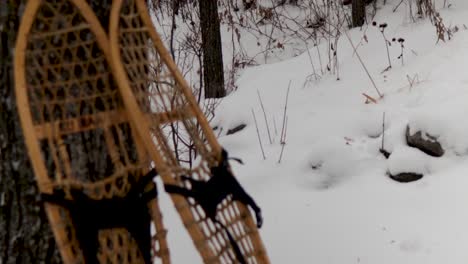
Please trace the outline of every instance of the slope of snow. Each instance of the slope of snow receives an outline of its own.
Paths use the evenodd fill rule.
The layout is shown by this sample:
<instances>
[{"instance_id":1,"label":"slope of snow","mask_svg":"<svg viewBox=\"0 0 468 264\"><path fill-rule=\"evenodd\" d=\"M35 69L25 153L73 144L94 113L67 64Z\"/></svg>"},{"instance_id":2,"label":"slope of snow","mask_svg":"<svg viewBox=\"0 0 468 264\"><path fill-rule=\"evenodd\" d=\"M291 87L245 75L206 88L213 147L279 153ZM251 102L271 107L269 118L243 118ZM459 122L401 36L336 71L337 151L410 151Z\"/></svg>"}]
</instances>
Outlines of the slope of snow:
<instances>
[{"instance_id":1,"label":"slope of snow","mask_svg":"<svg viewBox=\"0 0 468 264\"><path fill-rule=\"evenodd\" d=\"M309 56L305 54L277 63L248 68L238 80L239 89L222 101L213 124L222 127L224 131L241 123L247 123L246 129L233 135L220 137L221 144L234 156L242 158L247 165L232 164L237 177L262 208L265 221L261 233L272 263L342 263L396 264L466 263L468 256L468 124L465 120L468 112L468 32L463 26L468 16L468 5L465 0L450 0L451 8L440 10L446 25L459 27L452 40L436 44L435 28L426 20L411 22L405 4L393 14L392 9L401 1L390 1L378 11L375 21L388 23L387 37L405 37L404 65L396 58L400 53L400 45L391 45L390 52L393 68L383 73L388 64L386 49L381 35L376 27L353 29L348 32L361 57L380 91L385 96L375 104L366 104L362 92L378 100L377 94L346 37L342 36L338 44L340 71L340 81L331 73L312 83L306 81L311 72ZM161 195L174 263L202 263L166 196ZM410 122L412 129L424 129L440 139L447 153L441 158L433 158L406 146L404 137L406 126ZM388 170L395 172L410 170L426 174L420 181L404 184L392 181L387 175ZM282 159L278 162L282 147L280 140L286 96L289 86L290 90L287 111L287 125L286 142ZM252 109L256 115L266 159L262 157L252 113ZM271 145L258 97L259 92L262 98L272 140ZM385 138L384 148L393 154L388 161L379 152L383 134ZM382 135L383 113L385 113L385 130ZM409 84L408 77L416 81ZM314 51L312 59L318 58Z\"/></svg>"}]
</instances>

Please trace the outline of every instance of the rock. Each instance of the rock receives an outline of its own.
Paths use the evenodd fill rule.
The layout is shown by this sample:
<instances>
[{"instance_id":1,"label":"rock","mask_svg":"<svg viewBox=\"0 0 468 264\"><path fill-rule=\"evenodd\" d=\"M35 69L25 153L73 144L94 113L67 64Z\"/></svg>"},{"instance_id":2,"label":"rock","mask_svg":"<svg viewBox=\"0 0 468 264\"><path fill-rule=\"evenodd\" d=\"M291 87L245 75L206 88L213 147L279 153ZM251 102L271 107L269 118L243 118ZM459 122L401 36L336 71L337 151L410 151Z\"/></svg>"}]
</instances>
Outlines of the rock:
<instances>
[{"instance_id":1,"label":"rock","mask_svg":"<svg viewBox=\"0 0 468 264\"><path fill-rule=\"evenodd\" d=\"M237 126L235 126L235 127L228 130L226 134L227 135L235 134L236 133L242 130L246 127L246 124L241 124Z\"/></svg>"},{"instance_id":2,"label":"rock","mask_svg":"<svg viewBox=\"0 0 468 264\"><path fill-rule=\"evenodd\" d=\"M389 174L390 178L398 182L405 183L416 181L421 179L422 177L423 179L423 174L408 172L404 172L402 173L401 173L394 175Z\"/></svg>"},{"instance_id":3,"label":"rock","mask_svg":"<svg viewBox=\"0 0 468 264\"><path fill-rule=\"evenodd\" d=\"M416 148L429 155L436 157L440 157L444 154L444 150L441 145L437 140L437 138L425 132L419 131L412 135L410 133L410 129L409 124L406 129L406 139L408 146ZM424 137L423 135L424 132Z\"/></svg>"},{"instance_id":4,"label":"rock","mask_svg":"<svg viewBox=\"0 0 468 264\"><path fill-rule=\"evenodd\" d=\"M392 154L386 150L382 148L380 148L379 151L387 160L390 156Z\"/></svg>"}]
</instances>

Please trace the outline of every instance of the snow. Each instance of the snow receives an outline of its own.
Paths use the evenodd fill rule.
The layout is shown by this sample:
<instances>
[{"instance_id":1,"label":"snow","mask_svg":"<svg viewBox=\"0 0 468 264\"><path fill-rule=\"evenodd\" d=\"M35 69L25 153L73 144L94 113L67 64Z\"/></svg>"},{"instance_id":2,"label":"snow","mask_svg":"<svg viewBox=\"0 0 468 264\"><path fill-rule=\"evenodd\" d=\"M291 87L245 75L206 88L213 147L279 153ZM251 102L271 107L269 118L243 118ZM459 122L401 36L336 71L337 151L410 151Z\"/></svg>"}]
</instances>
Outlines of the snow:
<instances>
[{"instance_id":1,"label":"snow","mask_svg":"<svg viewBox=\"0 0 468 264\"><path fill-rule=\"evenodd\" d=\"M429 157L419 150L409 147L401 146L397 146L393 151L388 160L388 170L391 175L396 175L400 173L407 173L409 172L424 175L430 173L429 168L430 157Z\"/></svg>"},{"instance_id":2,"label":"snow","mask_svg":"<svg viewBox=\"0 0 468 264\"><path fill-rule=\"evenodd\" d=\"M390 46L392 69L382 72L388 65L385 44L378 29L372 26L347 31L376 85L384 97L380 99L346 37L342 36L338 43L338 58L340 70L340 81L333 73L326 73L313 82L307 81L312 72L311 63L308 53L274 63L247 68L237 80L238 89L222 101L217 110L213 125L222 129L219 140L232 156L243 158L245 165L231 164L239 180L262 208L264 216L264 226L260 231L272 263L328 263L333 264L354 263L405 264L466 263L468 239L468 124L465 120L468 113L468 32L464 27L468 13L468 3L464 0L450 0L451 8L440 9L445 25L459 28L450 41L436 43L435 29L428 19L411 21L406 0L395 13L391 11L401 1L389 0L385 6L380 6L374 21L387 23L386 36L405 38L404 65L397 58L401 51L399 44ZM167 196L161 193L161 200L173 263L202 263L200 258ZM442 158L430 157L418 150L407 146L405 142L405 131L408 123L413 133L420 129L439 139L446 152ZM388 177L387 173L412 172L425 174L421 180L406 184L395 182ZM278 162L282 147L280 140L286 94L289 86L290 90L287 111L287 125L286 142L282 159ZM251 110L255 111L266 159L262 157ZM273 143L269 142L267 130L257 93L261 94ZM312 60L318 66L318 50L326 50L326 44L310 49ZM248 127L233 135L225 136L227 130L244 122ZM388 160L379 153L384 135L384 149L392 153ZM363 92L377 100L377 104L365 103ZM438 7L442 6L443 0L437 0Z\"/></svg>"},{"instance_id":3,"label":"snow","mask_svg":"<svg viewBox=\"0 0 468 264\"><path fill-rule=\"evenodd\" d=\"M468 115L468 108L463 100L467 97L458 95L457 97L447 101L436 106L441 111L431 111L430 106L424 107L411 115L409 121L411 134L421 130L436 138L442 145L445 149L450 150L459 155L464 155L468 154L468 139L466 136L468 133L468 123L460 122L463 118L463 117ZM428 136L425 138L431 140Z\"/></svg>"}]
</instances>

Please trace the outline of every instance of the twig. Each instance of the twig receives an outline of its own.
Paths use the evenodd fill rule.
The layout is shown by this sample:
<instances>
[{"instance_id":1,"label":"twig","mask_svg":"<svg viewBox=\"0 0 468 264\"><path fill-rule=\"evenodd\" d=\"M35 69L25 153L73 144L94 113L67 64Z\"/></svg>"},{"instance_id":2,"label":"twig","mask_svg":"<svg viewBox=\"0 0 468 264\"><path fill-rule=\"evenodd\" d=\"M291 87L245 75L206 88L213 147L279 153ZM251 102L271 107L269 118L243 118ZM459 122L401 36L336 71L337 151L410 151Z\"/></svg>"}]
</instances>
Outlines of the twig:
<instances>
[{"instance_id":1,"label":"twig","mask_svg":"<svg viewBox=\"0 0 468 264\"><path fill-rule=\"evenodd\" d=\"M378 89L373 79L364 63L361 58L356 48L348 34L347 31L344 31L346 36L352 47L357 57L365 71L373 85L378 94L381 99L383 96Z\"/></svg>"},{"instance_id":2,"label":"twig","mask_svg":"<svg viewBox=\"0 0 468 264\"><path fill-rule=\"evenodd\" d=\"M390 70L391 68L391 66L386 67L383 71L382 69L381 73L382 74Z\"/></svg>"},{"instance_id":3,"label":"twig","mask_svg":"<svg viewBox=\"0 0 468 264\"><path fill-rule=\"evenodd\" d=\"M380 147L379 151L384 157L388 159L391 153L389 153L386 149L385 151L384 145L385 129L385 112L383 113L382 130L382 138L381 149Z\"/></svg>"},{"instance_id":4,"label":"twig","mask_svg":"<svg viewBox=\"0 0 468 264\"><path fill-rule=\"evenodd\" d=\"M254 120L255 124L258 137L260 147L262 152L263 158L265 161L266 159L266 158L262 144L259 130L257 123L257 122L254 111L253 110L252 108L251 110Z\"/></svg>"},{"instance_id":5,"label":"twig","mask_svg":"<svg viewBox=\"0 0 468 264\"><path fill-rule=\"evenodd\" d=\"M387 54L387 56L389 64L388 69L391 69L392 68L390 56L389 51L389 42L386 37L384 32L385 28L386 27L382 27L381 32L382 35L385 42ZM385 23L384 25L386 25Z\"/></svg>"},{"instance_id":6,"label":"twig","mask_svg":"<svg viewBox=\"0 0 468 264\"><path fill-rule=\"evenodd\" d=\"M404 1L405 0L401 0L401 2L393 9L393 13L396 12L396 11L399 7Z\"/></svg>"},{"instance_id":7,"label":"twig","mask_svg":"<svg viewBox=\"0 0 468 264\"><path fill-rule=\"evenodd\" d=\"M288 121L288 117L286 117L286 121L285 121L286 123L284 135L284 139L281 143L282 146L278 162L279 163L281 162L284 150L286 144L287 128Z\"/></svg>"},{"instance_id":8,"label":"twig","mask_svg":"<svg viewBox=\"0 0 468 264\"><path fill-rule=\"evenodd\" d=\"M410 75L406 75L407 81L408 81L408 85L406 85L398 89L398 91L401 91L407 88L409 88L410 92L417 84L418 86L421 82L424 82L424 80L422 81L419 79L419 75L418 74L414 74L412 78Z\"/></svg>"},{"instance_id":9,"label":"twig","mask_svg":"<svg viewBox=\"0 0 468 264\"><path fill-rule=\"evenodd\" d=\"M310 63L312 67L313 72L313 76L318 76L316 72L315 65L314 67L312 56L310 52L310 50L307 45L307 41L303 40L305 43L306 50L309 58Z\"/></svg>"},{"instance_id":10,"label":"twig","mask_svg":"<svg viewBox=\"0 0 468 264\"><path fill-rule=\"evenodd\" d=\"M384 143L385 127L385 111L383 114L382 129L382 140L381 149L384 149Z\"/></svg>"},{"instance_id":11,"label":"twig","mask_svg":"<svg viewBox=\"0 0 468 264\"><path fill-rule=\"evenodd\" d=\"M275 138L278 134L277 127L275 118L273 116L273 122L275 134Z\"/></svg>"},{"instance_id":12,"label":"twig","mask_svg":"<svg viewBox=\"0 0 468 264\"><path fill-rule=\"evenodd\" d=\"M362 93L363 96L366 97L366 104L368 104L370 102L377 104L378 103L376 99L373 98L365 93Z\"/></svg>"},{"instance_id":13,"label":"twig","mask_svg":"<svg viewBox=\"0 0 468 264\"><path fill-rule=\"evenodd\" d=\"M281 131L280 142L283 142L283 140L285 129L286 114L287 110L288 98L290 89L291 81L292 80L290 80L287 91L285 104L283 118L282 127Z\"/></svg>"},{"instance_id":14,"label":"twig","mask_svg":"<svg viewBox=\"0 0 468 264\"><path fill-rule=\"evenodd\" d=\"M406 76L408 81L410 90L412 89L410 88L414 88L413 87L416 81L417 84L418 82L419 84L419 79L418 74L415 74L413 78L412 78L407 74Z\"/></svg>"},{"instance_id":15,"label":"twig","mask_svg":"<svg viewBox=\"0 0 468 264\"><path fill-rule=\"evenodd\" d=\"M404 65L404 47L405 49L404 42L405 42L404 38L398 38L398 43L400 44L401 52L401 53L398 57L398 59L401 59L402 65L403 67ZM394 39L395 41L395 38Z\"/></svg>"},{"instance_id":16,"label":"twig","mask_svg":"<svg viewBox=\"0 0 468 264\"><path fill-rule=\"evenodd\" d=\"M286 116L287 110L288 100L291 82L291 80L288 85L284 110L283 119L282 129L280 139L280 143L282 146L280 154L278 161L279 164L281 161L285 145L286 145L286 141L287 125L287 114Z\"/></svg>"},{"instance_id":17,"label":"twig","mask_svg":"<svg viewBox=\"0 0 468 264\"><path fill-rule=\"evenodd\" d=\"M264 118L268 134L268 136L270 144L274 143L272 141L272 140L270 132L269 124L268 123L266 113L261 97L260 93L257 89L257 93L260 104L264 115Z\"/></svg>"}]
</instances>

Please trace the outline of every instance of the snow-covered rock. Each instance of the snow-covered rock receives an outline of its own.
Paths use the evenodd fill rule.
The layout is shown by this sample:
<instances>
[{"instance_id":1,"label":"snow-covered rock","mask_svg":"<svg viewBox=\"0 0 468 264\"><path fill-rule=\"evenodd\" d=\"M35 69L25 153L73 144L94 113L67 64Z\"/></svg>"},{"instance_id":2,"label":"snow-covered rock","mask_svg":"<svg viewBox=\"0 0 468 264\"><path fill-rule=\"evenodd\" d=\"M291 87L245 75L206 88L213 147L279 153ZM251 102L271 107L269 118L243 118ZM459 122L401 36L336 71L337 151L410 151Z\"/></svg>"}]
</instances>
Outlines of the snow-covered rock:
<instances>
[{"instance_id":1,"label":"snow-covered rock","mask_svg":"<svg viewBox=\"0 0 468 264\"><path fill-rule=\"evenodd\" d=\"M424 131L418 131L414 133L410 133L411 130L408 124L406 131L406 139L408 146L416 148L420 150L429 155L436 157L441 157L445 152L437 138Z\"/></svg>"},{"instance_id":2,"label":"snow-covered rock","mask_svg":"<svg viewBox=\"0 0 468 264\"><path fill-rule=\"evenodd\" d=\"M418 180L422 178L424 174L429 172L428 162L429 162L428 158L426 154L417 149L405 146L397 146L393 151L390 156L388 160L388 172L391 178L397 181L402 182L409 182Z\"/></svg>"},{"instance_id":3,"label":"snow-covered rock","mask_svg":"<svg viewBox=\"0 0 468 264\"><path fill-rule=\"evenodd\" d=\"M241 131L242 130L248 125L245 124L241 124L237 125L227 130L226 135L231 135Z\"/></svg>"}]
</instances>

